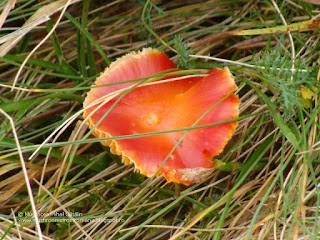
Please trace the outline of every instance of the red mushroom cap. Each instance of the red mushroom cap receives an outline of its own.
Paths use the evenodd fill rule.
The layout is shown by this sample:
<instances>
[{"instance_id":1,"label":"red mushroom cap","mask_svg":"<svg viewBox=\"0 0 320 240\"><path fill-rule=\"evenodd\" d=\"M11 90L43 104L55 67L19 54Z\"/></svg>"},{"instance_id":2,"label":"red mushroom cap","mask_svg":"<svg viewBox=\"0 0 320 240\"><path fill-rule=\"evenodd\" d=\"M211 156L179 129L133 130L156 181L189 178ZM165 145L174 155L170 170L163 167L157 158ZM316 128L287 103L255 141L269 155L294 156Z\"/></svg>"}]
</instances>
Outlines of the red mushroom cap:
<instances>
[{"instance_id":1,"label":"red mushroom cap","mask_svg":"<svg viewBox=\"0 0 320 240\"><path fill-rule=\"evenodd\" d=\"M145 133L171 130L191 127L206 111L223 98L237 89L232 76L228 68L210 70L205 77L194 77L135 88L121 99L110 112L94 130L93 134L98 137L107 137ZM157 175L163 175L168 182L175 182L188 185L198 181L215 165L211 158L221 152L234 133L238 123L234 121L209 127L191 130L161 168ZM184 134L184 131L174 132L142 137L108 141L104 141L101 143L110 147L113 154L122 155L122 161L127 164L134 163L135 169L144 175L149 177L154 174L170 152ZM97 85L129 80L151 76L161 71L176 67L165 54L155 49L145 49L140 52L134 52L119 59L115 62L99 77L95 83ZM101 119L114 103L118 97L112 99L96 109L99 105L92 103L97 99L115 91L134 84L133 82L124 84L91 89L84 104L84 117L89 116L88 122L91 128ZM203 125L237 118L239 114L239 99L237 95L231 95L215 106L197 125Z\"/></svg>"}]
</instances>

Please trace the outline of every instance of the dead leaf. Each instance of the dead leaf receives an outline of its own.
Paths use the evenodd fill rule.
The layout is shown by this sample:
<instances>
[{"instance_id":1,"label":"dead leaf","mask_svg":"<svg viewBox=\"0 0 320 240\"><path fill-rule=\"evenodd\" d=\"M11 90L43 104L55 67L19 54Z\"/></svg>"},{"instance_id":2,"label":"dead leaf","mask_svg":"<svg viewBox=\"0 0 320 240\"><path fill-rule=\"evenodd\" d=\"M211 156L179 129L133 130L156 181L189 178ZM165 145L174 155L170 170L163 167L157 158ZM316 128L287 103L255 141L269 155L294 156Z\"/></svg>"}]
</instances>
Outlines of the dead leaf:
<instances>
[{"instance_id":1,"label":"dead leaf","mask_svg":"<svg viewBox=\"0 0 320 240\"><path fill-rule=\"evenodd\" d=\"M314 92L312 91L308 88L304 86L301 87L301 92L303 99L312 99L313 95L314 97Z\"/></svg>"}]
</instances>

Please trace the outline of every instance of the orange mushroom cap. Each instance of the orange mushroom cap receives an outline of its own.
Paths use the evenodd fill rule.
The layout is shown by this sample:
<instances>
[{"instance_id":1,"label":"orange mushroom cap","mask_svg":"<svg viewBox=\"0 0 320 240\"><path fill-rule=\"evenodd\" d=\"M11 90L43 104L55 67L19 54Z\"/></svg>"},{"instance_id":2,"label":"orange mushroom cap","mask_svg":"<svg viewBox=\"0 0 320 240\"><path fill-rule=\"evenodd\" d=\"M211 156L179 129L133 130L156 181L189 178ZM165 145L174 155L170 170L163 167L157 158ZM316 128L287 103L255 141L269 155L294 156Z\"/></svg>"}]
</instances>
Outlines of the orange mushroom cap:
<instances>
[{"instance_id":1,"label":"orange mushroom cap","mask_svg":"<svg viewBox=\"0 0 320 240\"><path fill-rule=\"evenodd\" d=\"M98 137L109 137L171 130L191 127L206 111L223 98L237 89L230 71L226 67L222 69L215 69L208 72L206 77L195 77L138 87L132 90L120 100L110 112L94 130L93 134ZM234 133L239 122L234 121L209 127L191 130L167 160L158 173L164 176L168 182L175 182L187 185L200 181L214 165L212 158L221 152ZM110 147L113 154L122 155L122 161L126 164L134 163L135 169L144 175L149 177L156 173L161 164L186 131L173 132L142 137L107 141L101 143ZM161 71L175 68L174 64L163 52L148 48L136 53L131 53L117 60L96 80L95 85L99 85L151 76ZM105 103L93 103L97 99L135 83L130 83L94 88L89 92L84 103L84 117L89 117L88 122L91 129L100 120L115 102L118 97L113 98ZM237 95L231 95L215 106L207 115L205 115L197 125L203 125L237 118L239 114L239 99Z\"/></svg>"}]
</instances>

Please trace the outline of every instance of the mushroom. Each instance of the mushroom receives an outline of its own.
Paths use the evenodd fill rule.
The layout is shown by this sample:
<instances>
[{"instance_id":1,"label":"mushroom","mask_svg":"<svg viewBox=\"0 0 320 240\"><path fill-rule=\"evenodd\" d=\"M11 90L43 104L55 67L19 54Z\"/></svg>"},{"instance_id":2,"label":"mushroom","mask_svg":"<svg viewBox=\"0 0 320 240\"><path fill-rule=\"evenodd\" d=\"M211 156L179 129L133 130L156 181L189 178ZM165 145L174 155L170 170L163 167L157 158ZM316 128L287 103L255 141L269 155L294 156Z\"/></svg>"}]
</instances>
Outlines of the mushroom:
<instances>
[{"instance_id":1,"label":"mushroom","mask_svg":"<svg viewBox=\"0 0 320 240\"><path fill-rule=\"evenodd\" d=\"M238 106L240 102L238 96L232 94L237 88L229 69L226 67L222 69L214 69L208 72L205 77L194 77L137 87L121 98L109 113L93 131L94 136L101 138L154 132L169 131L165 133L126 139L102 141L102 144L110 147L111 153L122 156L122 161L126 164L134 164L137 171L146 176L150 177L155 174L162 163L186 131L175 131L173 130L191 127L206 111L216 104L214 108L199 121L196 125L203 125L237 118L239 114ZM201 181L210 171L214 166L213 157L221 153L227 143L231 138L238 124L237 120L204 128L192 129L163 165L157 174L163 175L168 182L180 183L187 185ZM151 76L162 71L177 68L165 53L155 49L148 48L138 52L133 52L120 58L111 64L100 76L95 82L96 86ZM88 92L84 105L84 118L88 117L88 124L90 128L94 127L120 96L109 99L104 103L95 103L96 100L106 95L133 85L136 81L127 83L93 88Z\"/></svg>"}]
</instances>

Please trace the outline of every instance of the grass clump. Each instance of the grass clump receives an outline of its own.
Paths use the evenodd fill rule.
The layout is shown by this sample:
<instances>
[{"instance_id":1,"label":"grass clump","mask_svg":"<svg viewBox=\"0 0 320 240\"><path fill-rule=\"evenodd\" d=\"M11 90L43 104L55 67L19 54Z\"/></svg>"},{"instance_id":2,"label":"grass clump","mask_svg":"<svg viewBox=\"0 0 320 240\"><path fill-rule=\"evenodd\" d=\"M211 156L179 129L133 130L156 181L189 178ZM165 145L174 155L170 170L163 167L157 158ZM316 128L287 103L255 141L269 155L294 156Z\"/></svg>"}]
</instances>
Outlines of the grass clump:
<instances>
[{"instance_id":1,"label":"grass clump","mask_svg":"<svg viewBox=\"0 0 320 240\"><path fill-rule=\"evenodd\" d=\"M261 78L264 87L267 87L273 94L276 97L277 105L282 107L278 110L282 111L287 119L296 114L297 110L303 106L303 96L300 87L305 86L304 92L308 89L318 89L318 83L315 72L316 69L304 62L304 60L297 58L291 59L290 57L281 46L284 42L283 37L279 39L279 43L274 47L267 51L263 52L259 58L259 72L262 76Z\"/></svg>"}]
</instances>

